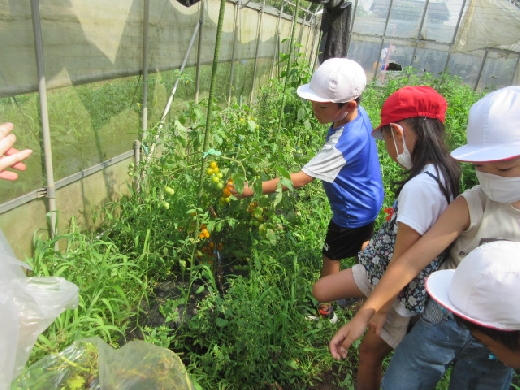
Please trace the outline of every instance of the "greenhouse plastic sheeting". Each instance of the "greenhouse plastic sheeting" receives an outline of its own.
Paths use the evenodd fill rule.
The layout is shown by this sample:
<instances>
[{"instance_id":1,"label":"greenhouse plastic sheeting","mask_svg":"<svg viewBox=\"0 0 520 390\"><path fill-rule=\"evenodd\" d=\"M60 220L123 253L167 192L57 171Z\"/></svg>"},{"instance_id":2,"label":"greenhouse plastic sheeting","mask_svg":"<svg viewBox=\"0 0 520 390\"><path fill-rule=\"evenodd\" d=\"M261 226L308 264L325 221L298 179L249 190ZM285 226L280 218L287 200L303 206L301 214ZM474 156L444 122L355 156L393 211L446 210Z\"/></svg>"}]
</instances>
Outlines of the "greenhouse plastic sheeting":
<instances>
[{"instance_id":1,"label":"greenhouse plastic sheeting","mask_svg":"<svg viewBox=\"0 0 520 390\"><path fill-rule=\"evenodd\" d=\"M144 0L120 0L108 2L104 0L40 0L39 13L42 33L45 75L48 89L139 74L141 74L143 61ZM18 1L0 0L0 41L2 45L2 54L0 58L0 98L37 90L38 82L37 78L31 10L29 1ZM173 0L150 1L149 19L148 62L150 71L176 69L180 67L189 46L190 40L200 19L199 5L188 8ZM292 22L288 16L279 18L279 13L274 8L266 7L262 23L262 33L259 41L257 33L260 21L258 4L240 8L241 24L236 47L233 53L233 42L235 34L235 16L236 3L227 2L219 61L227 61L233 58L243 60L254 59L258 52L258 57L273 58L278 46L278 29L281 37L290 37ZM200 64L210 64L213 59L220 2L216 1L200 2L204 7L204 23L202 31ZM313 32L309 24L302 33L302 42L313 42L307 37ZM194 65L197 60L197 50L192 50L186 66Z\"/></svg>"},{"instance_id":2,"label":"greenhouse plastic sheeting","mask_svg":"<svg viewBox=\"0 0 520 390\"><path fill-rule=\"evenodd\" d=\"M467 52L485 48L499 48L518 52L520 49L520 8L504 0L472 0L469 4L469 8L454 45L451 50L454 52Z\"/></svg>"}]
</instances>

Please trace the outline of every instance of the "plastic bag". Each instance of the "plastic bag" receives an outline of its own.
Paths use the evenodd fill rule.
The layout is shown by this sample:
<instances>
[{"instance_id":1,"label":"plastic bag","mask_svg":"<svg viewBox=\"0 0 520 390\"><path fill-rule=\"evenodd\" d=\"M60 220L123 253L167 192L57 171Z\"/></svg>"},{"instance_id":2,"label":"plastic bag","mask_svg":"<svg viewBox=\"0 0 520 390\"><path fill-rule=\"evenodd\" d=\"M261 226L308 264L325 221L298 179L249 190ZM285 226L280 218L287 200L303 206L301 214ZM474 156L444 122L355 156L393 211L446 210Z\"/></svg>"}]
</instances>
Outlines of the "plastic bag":
<instances>
[{"instance_id":1,"label":"plastic bag","mask_svg":"<svg viewBox=\"0 0 520 390\"><path fill-rule=\"evenodd\" d=\"M52 323L57 316L67 308L77 307L78 295L78 287L62 278L54 277L26 277L23 268L29 268L26 264L17 260L3 233L0 230L0 368L0 390L8 389L13 379L18 375L25 365L36 340L41 333Z\"/></svg>"},{"instance_id":2,"label":"plastic bag","mask_svg":"<svg viewBox=\"0 0 520 390\"><path fill-rule=\"evenodd\" d=\"M90 338L77 341L63 351L58 354L46 356L24 371L11 386L11 390L45 390L68 389L81 390L85 389L102 390L188 390L194 389L183 364L179 357L172 351L140 340L130 342L116 351L99 338Z\"/></svg>"}]
</instances>

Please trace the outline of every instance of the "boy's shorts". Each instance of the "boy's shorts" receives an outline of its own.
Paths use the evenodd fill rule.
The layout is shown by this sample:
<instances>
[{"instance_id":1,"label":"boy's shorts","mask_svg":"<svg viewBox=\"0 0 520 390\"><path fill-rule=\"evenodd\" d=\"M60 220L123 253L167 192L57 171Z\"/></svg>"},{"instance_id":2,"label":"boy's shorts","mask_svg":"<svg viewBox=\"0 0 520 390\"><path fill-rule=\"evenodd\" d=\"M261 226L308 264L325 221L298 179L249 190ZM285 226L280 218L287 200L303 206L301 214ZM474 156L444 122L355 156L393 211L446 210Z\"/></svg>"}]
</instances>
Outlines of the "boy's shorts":
<instances>
[{"instance_id":1,"label":"boy's shorts","mask_svg":"<svg viewBox=\"0 0 520 390\"><path fill-rule=\"evenodd\" d=\"M398 314L392 306L388 312L385 323L381 331L380 336L389 346L395 349L407 333L407 330L411 317L405 317ZM366 271L363 265L359 264L355 264L352 268L353 277L356 284L359 289L367 298L375 287L369 283Z\"/></svg>"},{"instance_id":2,"label":"boy's shorts","mask_svg":"<svg viewBox=\"0 0 520 390\"><path fill-rule=\"evenodd\" d=\"M369 241L373 234L375 222L363 226L358 228L342 228L330 220L322 252L322 254L331 260L340 260L357 256L364 242Z\"/></svg>"}]
</instances>

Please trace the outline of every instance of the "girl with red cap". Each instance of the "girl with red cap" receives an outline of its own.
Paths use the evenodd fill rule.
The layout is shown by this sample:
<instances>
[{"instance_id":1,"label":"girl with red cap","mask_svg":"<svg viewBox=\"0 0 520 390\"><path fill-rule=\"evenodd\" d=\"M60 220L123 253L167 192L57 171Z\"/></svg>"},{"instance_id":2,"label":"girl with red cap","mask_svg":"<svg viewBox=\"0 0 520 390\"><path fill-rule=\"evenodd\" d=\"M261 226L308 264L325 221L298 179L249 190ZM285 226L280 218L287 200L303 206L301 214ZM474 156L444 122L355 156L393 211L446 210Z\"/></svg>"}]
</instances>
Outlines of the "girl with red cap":
<instances>
[{"instance_id":1,"label":"girl with red cap","mask_svg":"<svg viewBox=\"0 0 520 390\"><path fill-rule=\"evenodd\" d=\"M444 123L447 104L445 99L430 86L407 86L393 93L383 104L381 112L381 124L372 133L373 138L384 140L388 155L404 169L402 179L394 184L397 198L388 219L370 241L367 247L359 253L359 264L333 275L321 278L313 287L313 294L318 301L326 302L343 298L366 298L378 283L392 259L406 251L429 229L452 200L458 195L460 170L455 160L451 158L445 143L445 130ZM382 328L380 335L368 331L361 345L356 389L379 389L382 372L382 361L399 343L406 333L410 318L422 312L427 295L424 286L424 277L437 269L445 257L442 252L403 290L395 301L390 303L380 312L378 328Z\"/></svg>"}]
</instances>

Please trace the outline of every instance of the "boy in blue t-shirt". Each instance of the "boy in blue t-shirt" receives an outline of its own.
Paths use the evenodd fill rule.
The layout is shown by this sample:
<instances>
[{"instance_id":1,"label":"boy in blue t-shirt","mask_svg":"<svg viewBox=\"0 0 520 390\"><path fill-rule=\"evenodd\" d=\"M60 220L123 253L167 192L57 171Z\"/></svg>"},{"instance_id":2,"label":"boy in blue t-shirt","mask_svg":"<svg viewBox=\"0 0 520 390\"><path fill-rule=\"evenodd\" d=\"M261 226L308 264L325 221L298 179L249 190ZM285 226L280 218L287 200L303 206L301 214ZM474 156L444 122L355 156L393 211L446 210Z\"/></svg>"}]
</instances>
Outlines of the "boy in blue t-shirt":
<instances>
[{"instance_id":1,"label":"boy in blue t-shirt","mask_svg":"<svg viewBox=\"0 0 520 390\"><path fill-rule=\"evenodd\" d=\"M333 58L323 62L313 75L310 82L298 88L297 93L302 98L311 101L314 115L321 124L331 123L324 146L299 172L291 173L290 177L294 188L300 188L316 178L321 179L333 213L328 229L322 252L323 262L321 277L340 272L340 259L357 256L358 252L367 244L373 232L374 223L383 201L383 188L376 144L371 134L373 129L371 122L366 112L360 105L360 97L366 85L366 76L362 67L354 61L343 58ZM319 314L335 323L337 319L330 303L320 303ZM262 194L275 193L280 178L276 178L262 183ZM245 186L240 197L248 197L253 195L252 188Z\"/></svg>"}]
</instances>

